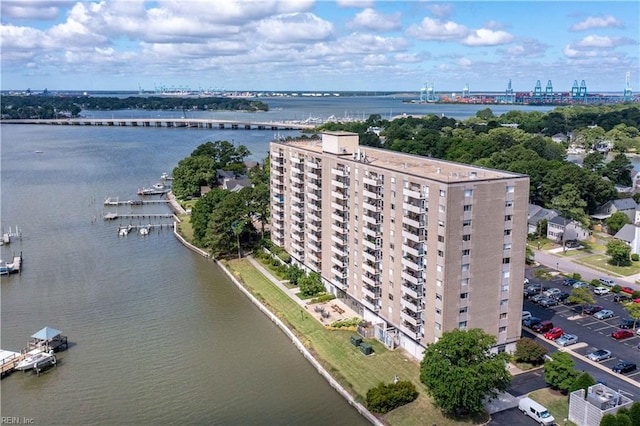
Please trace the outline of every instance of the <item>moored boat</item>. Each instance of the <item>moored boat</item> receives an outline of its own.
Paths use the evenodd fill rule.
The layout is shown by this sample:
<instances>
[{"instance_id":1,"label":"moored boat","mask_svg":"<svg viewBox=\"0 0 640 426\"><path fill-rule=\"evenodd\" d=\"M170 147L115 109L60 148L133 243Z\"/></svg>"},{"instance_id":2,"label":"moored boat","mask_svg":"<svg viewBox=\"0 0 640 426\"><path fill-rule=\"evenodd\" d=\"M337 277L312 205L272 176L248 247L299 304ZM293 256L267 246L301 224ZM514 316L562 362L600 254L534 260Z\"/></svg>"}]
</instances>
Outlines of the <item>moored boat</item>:
<instances>
[{"instance_id":1,"label":"moored boat","mask_svg":"<svg viewBox=\"0 0 640 426\"><path fill-rule=\"evenodd\" d=\"M14 367L16 370L27 371L33 369L39 370L47 366L55 365L57 361L54 354L53 349L48 352L36 352L28 355Z\"/></svg>"}]
</instances>

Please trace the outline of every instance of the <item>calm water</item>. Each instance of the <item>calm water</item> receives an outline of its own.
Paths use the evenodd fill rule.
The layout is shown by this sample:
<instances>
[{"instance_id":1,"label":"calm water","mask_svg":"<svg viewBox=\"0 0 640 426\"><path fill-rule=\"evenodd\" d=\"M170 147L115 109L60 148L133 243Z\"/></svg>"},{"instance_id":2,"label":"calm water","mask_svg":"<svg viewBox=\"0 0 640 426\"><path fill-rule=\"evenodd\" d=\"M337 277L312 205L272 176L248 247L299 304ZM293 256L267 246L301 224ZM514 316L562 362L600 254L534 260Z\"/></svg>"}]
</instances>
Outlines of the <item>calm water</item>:
<instances>
[{"instance_id":1,"label":"calm water","mask_svg":"<svg viewBox=\"0 0 640 426\"><path fill-rule=\"evenodd\" d=\"M24 252L24 273L1 278L1 348L20 351L31 335L46 325L60 329L70 338L70 349L59 354L59 366L38 377L18 372L1 381L1 415L33 418L35 424L174 424L355 425L368 423L319 376L282 333L229 282L214 264L182 247L167 229L144 237L135 234L117 237L118 222L104 222L100 217L115 208L101 205L106 196L133 199L137 188L153 184L204 141L226 140L249 147L253 160L264 160L273 133L266 131L182 129L24 126L1 126L1 228L20 226L24 238L0 249L1 257L7 261L17 252ZM411 105L392 98L265 99L273 110L258 115L229 112L186 113L191 117L271 120L340 117L437 113L465 119L484 106ZM179 112L118 111L114 112L85 112L86 116L179 116ZM165 206L118 207L118 213L166 211ZM497 115L510 107L491 106Z\"/></svg>"}]
</instances>

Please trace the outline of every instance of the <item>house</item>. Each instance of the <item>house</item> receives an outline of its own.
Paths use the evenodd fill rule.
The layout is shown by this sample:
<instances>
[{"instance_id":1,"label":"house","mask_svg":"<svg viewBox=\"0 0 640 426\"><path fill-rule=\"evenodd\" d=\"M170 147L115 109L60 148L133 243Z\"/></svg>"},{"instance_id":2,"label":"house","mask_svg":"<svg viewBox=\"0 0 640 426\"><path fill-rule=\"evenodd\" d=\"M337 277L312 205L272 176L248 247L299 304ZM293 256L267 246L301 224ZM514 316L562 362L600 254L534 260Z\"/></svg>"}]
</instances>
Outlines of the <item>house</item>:
<instances>
[{"instance_id":1,"label":"house","mask_svg":"<svg viewBox=\"0 0 640 426\"><path fill-rule=\"evenodd\" d=\"M634 223L636 219L636 210L638 205L633 198L622 198L620 199L610 200L595 210L591 217L598 220L604 220L608 218L613 214L617 212L621 212L626 214L630 222Z\"/></svg>"},{"instance_id":2,"label":"house","mask_svg":"<svg viewBox=\"0 0 640 426\"><path fill-rule=\"evenodd\" d=\"M567 219L558 215L548 220L547 233L547 238L561 243L563 240L585 240L589 235L589 231L584 229L580 223L574 220Z\"/></svg>"},{"instance_id":3,"label":"house","mask_svg":"<svg viewBox=\"0 0 640 426\"><path fill-rule=\"evenodd\" d=\"M620 408L624 408L629 409L634 401L623 394L612 389L600 383L587 388L586 396L584 388L575 391L570 394L568 419L576 424L583 426L599 426L603 416L607 414L616 414Z\"/></svg>"},{"instance_id":4,"label":"house","mask_svg":"<svg viewBox=\"0 0 640 426\"><path fill-rule=\"evenodd\" d=\"M543 208L543 207L532 204L528 204L528 233L532 234L537 232L537 226L539 222L546 219L547 221L552 218L557 216L560 214L556 210Z\"/></svg>"},{"instance_id":5,"label":"house","mask_svg":"<svg viewBox=\"0 0 640 426\"><path fill-rule=\"evenodd\" d=\"M568 140L568 136L563 133L557 133L553 135L552 134L551 138L553 142L560 143L566 142Z\"/></svg>"},{"instance_id":6,"label":"house","mask_svg":"<svg viewBox=\"0 0 640 426\"><path fill-rule=\"evenodd\" d=\"M639 172L636 170L631 170L632 185L634 189L636 189L640 188L640 172Z\"/></svg>"},{"instance_id":7,"label":"house","mask_svg":"<svg viewBox=\"0 0 640 426\"><path fill-rule=\"evenodd\" d=\"M223 189L233 192L237 192L246 187L252 187L253 185L250 180L246 178L240 179L229 179L224 181L222 185Z\"/></svg>"},{"instance_id":8,"label":"house","mask_svg":"<svg viewBox=\"0 0 640 426\"><path fill-rule=\"evenodd\" d=\"M625 224L614 236L614 238L626 242L631 248L631 254L640 254L640 227L636 224Z\"/></svg>"}]
</instances>

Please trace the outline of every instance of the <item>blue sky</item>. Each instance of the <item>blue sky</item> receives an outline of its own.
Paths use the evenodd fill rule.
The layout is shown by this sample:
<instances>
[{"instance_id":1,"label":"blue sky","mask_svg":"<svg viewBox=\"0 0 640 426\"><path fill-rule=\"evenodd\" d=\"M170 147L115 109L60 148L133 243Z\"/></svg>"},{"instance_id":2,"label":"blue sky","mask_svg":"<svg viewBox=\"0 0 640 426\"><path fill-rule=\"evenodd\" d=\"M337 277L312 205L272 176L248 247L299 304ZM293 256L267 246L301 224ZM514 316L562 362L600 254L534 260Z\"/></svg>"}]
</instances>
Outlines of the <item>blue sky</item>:
<instances>
[{"instance_id":1,"label":"blue sky","mask_svg":"<svg viewBox=\"0 0 640 426\"><path fill-rule=\"evenodd\" d=\"M627 71L633 92L640 90L640 1L449 1L417 1L209 0L163 0L155 1L127 0L79 1L72 0L1 0L1 89L6 90L122 90L153 89L160 86L251 91L417 91L430 82L436 91L459 92L467 85L471 91L504 91L510 79L515 91L532 91L538 79L544 88L550 79L555 91L569 91L574 81L585 81L590 92L624 90Z\"/></svg>"}]
</instances>

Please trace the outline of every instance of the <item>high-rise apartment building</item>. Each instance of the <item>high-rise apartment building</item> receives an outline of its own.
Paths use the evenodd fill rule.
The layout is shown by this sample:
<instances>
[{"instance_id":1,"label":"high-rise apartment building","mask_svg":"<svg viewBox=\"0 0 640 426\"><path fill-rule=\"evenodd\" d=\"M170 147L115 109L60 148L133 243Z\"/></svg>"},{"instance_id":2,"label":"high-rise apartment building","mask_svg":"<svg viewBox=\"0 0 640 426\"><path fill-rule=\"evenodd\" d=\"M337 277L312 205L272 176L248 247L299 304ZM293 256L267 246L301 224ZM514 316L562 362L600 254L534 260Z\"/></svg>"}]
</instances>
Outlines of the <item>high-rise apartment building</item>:
<instances>
[{"instance_id":1,"label":"high-rise apartment building","mask_svg":"<svg viewBox=\"0 0 640 426\"><path fill-rule=\"evenodd\" d=\"M297 264L308 270L320 273L327 289L348 304L374 325L376 337L391 347L400 346L420 360L425 346L438 340L442 333L454 329L481 328L498 339L496 349L512 351L521 334L522 288L524 274L529 178L524 175L361 146L357 134L342 132L327 132L318 140L272 142L270 148L271 192L271 241L287 250Z\"/></svg>"}]
</instances>

